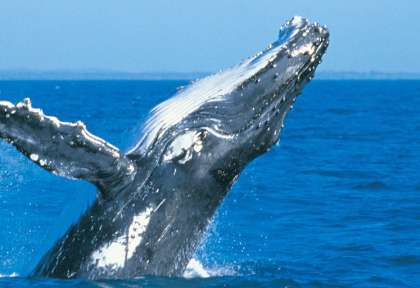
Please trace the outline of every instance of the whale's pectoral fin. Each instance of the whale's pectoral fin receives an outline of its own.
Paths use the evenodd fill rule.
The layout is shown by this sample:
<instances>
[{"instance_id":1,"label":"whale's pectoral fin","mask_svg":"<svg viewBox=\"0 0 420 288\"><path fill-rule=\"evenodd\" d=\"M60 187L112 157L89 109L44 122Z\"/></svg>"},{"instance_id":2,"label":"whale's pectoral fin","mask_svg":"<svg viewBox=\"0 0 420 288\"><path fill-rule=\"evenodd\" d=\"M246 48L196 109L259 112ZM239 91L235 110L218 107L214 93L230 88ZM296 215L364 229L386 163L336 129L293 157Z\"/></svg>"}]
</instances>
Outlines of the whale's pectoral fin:
<instances>
[{"instance_id":1,"label":"whale's pectoral fin","mask_svg":"<svg viewBox=\"0 0 420 288\"><path fill-rule=\"evenodd\" d=\"M42 110L32 108L29 98L15 105L9 102L0 101L0 137L12 144L22 153L38 165L47 170L64 177L88 180L93 183L104 193L113 185L124 185L130 178L136 168L134 164L129 160L115 147L103 140L89 133L82 122L73 123L60 121L55 117L47 116L43 114Z\"/></svg>"}]
</instances>

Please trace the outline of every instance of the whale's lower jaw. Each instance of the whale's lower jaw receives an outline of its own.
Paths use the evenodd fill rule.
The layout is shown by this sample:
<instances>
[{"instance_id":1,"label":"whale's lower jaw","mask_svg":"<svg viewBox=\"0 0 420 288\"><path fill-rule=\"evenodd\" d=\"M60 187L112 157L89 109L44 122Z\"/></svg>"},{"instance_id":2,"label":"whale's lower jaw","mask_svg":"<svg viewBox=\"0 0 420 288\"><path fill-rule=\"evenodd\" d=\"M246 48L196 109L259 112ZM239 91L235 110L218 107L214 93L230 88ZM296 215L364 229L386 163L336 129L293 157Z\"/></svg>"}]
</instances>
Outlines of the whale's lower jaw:
<instances>
[{"instance_id":1,"label":"whale's lower jaw","mask_svg":"<svg viewBox=\"0 0 420 288\"><path fill-rule=\"evenodd\" d=\"M73 123L63 122L54 117L44 115L41 110L32 108L28 99L16 105L0 100L0 137L13 145L32 161L44 169L61 176L89 181L98 187L99 195L97 200L38 263L32 275L38 277L72 278L79 277L92 279L115 278L131 278L143 275L172 276L181 276L192 256L217 208L241 172L250 161L268 150L279 138L285 116L306 83L310 81L328 45L328 34L327 29L297 16L281 28L279 38L264 51L231 68L193 83L173 97L156 107L144 127L142 140L125 155L109 143L89 133L81 122Z\"/></svg>"}]
</instances>

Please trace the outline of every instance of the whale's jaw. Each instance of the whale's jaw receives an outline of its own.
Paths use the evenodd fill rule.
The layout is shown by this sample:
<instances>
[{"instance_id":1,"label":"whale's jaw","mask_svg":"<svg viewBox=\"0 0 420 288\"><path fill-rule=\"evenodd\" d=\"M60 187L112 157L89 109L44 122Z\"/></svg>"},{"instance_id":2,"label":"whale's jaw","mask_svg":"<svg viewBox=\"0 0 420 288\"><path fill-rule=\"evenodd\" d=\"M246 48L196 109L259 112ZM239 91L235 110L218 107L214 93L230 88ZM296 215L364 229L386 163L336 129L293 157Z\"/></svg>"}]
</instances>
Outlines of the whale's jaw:
<instances>
[{"instance_id":1,"label":"whale's jaw","mask_svg":"<svg viewBox=\"0 0 420 288\"><path fill-rule=\"evenodd\" d=\"M242 126L237 138L239 144L249 148L247 153L241 153L242 157L247 154L250 160L265 152L279 140L281 131L284 126L284 121L287 114L293 107L293 105L307 83L313 79L316 68L321 63L321 59L329 45L329 33L327 29L316 23L311 25L305 18L295 17L280 29L279 40L275 42L252 61L268 61L267 65L253 76L247 85L243 85L238 98L243 98L246 103L252 103L252 110L251 117L244 119L237 118L238 127L247 120L247 124Z\"/></svg>"}]
</instances>

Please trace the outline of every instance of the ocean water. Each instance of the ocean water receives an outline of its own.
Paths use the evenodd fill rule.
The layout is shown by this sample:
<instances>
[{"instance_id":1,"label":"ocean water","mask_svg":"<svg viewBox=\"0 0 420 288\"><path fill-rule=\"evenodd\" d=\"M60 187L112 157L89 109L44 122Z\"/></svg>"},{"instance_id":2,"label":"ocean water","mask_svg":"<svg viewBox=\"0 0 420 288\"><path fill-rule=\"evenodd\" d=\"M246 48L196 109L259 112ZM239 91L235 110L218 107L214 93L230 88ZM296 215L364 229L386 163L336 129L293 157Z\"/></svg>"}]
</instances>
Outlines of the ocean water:
<instances>
[{"instance_id":1,"label":"ocean water","mask_svg":"<svg viewBox=\"0 0 420 288\"><path fill-rule=\"evenodd\" d=\"M202 277L193 273L184 278L143 277L131 280L97 281L74 280L30 279L25 277L34 267L39 259L91 203L95 196L95 188L85 182L62 179L40 169L5 143L0 144L0 287L260 287L420 287L420 81L314 81L308 85L287 118L279 145L249 165L223 203L195 257L195 272L203 270L211 277ZM184 81L3 81L0 84L0 99L16 102L24 97L31 97L34 107L41 107L46 114L59 116L61 120L71 121L82 120L91 132L126 150L138 140L139 128L152 107L176 92L176 87L189 83Z\"/></svg>"}]
</instances>

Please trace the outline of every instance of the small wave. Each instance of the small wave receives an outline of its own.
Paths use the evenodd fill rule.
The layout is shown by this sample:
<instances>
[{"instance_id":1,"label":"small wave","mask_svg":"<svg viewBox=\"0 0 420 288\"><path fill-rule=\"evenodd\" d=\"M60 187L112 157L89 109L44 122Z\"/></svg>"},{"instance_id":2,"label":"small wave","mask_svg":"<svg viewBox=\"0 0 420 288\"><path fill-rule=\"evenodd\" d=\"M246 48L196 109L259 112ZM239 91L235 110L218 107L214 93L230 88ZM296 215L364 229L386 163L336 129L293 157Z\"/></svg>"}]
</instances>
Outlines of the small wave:
<instances>
[{"instance_id":1,"label":"small wave","mask_svg":"<svg viewBox=\"0 0 420 288\"><path fill-rule=\"evenodd\" d=\"M0 272L0 278L12 278L19 277L19 275L15 272L14 272L10 274L1 274Z\"/></svg>"},{"instance_id":2,"label":"small wave","mask_svg":"<svg viewBox=\"0 0 420 288\"><path fill-rule=\"evenodd\" d=\"M340 178L345 179L349 179L356 178L361 179L359 178L366 179L372 177L371 173L363 171L351 170L345 170L347 171L341 170L305 170L301 172L304 174L311 175L318 175L328 177Z\"/></svg>"},{"instance_id":3,"label":"small wave","mask_svg":"<svg viewBox=\"0 0 420 288\"><path fill-rule=\"evenodd\" d=\"M359 252L364 252L375 251L375 250L374 246L370 245L353 243L352 244L346 245L340 248L340 250L344 251Z\"/></svg>"},{"instance_id":4,"label":"small wave","mask_svg":"<svg viewBox=\"0 0 420 288\"><path fill-rule=\"evenodd\" d=\"M373 182L363 183L353 186L353 189L360 190L383 190L387 188L387 185L384 183L380 181L375 181Z\"/></svg>"},{"instance_id":5,"label":"small wave","mask_svg":"<svg viewBox=\"0 0 420 288\"><path fill-rule=\"evenodd\" d=\"M354 114L356 111L348 109L332 108L331 109L327 109L327 111L325 112L337 115L342 115L342 116Z\"/></svg>"},{"instance_id":6,"label":"small wave","mask_svg":"<svg viewBox=\"0 0 420 288\"><path fill-rule=\"evenodd\" d=\"M416 255L402 255L398 256L388 257L389 262L393 263L393 264L398 266L411 265L420 265L420 258Z\"/></svg>"}]
</instances>

